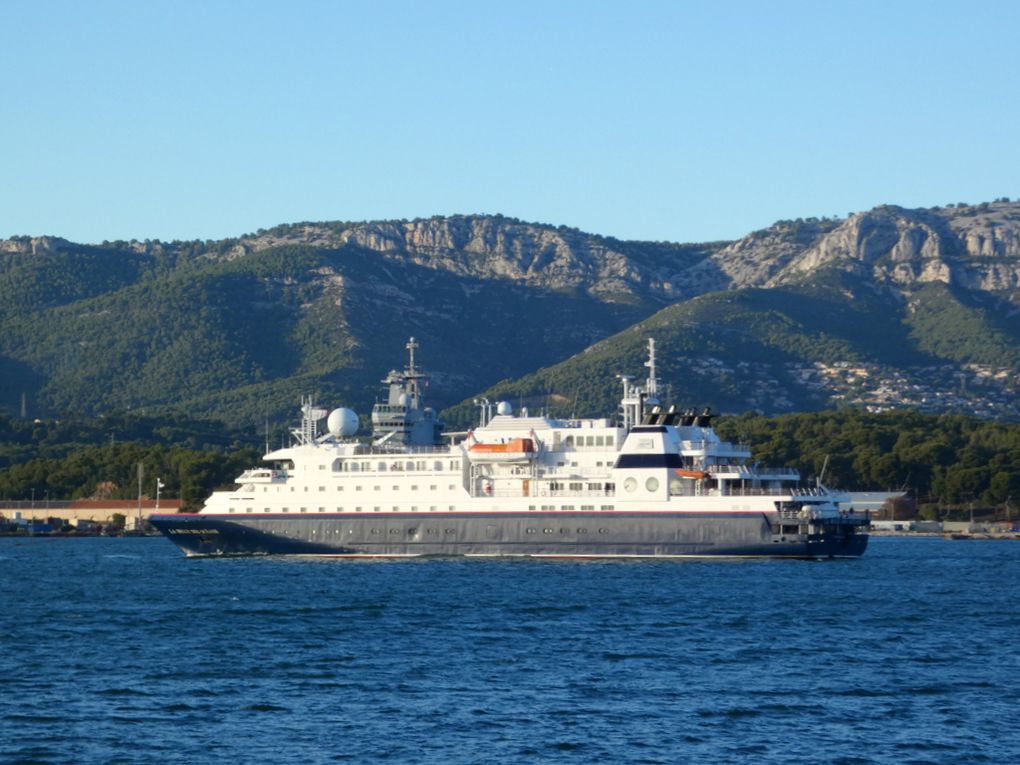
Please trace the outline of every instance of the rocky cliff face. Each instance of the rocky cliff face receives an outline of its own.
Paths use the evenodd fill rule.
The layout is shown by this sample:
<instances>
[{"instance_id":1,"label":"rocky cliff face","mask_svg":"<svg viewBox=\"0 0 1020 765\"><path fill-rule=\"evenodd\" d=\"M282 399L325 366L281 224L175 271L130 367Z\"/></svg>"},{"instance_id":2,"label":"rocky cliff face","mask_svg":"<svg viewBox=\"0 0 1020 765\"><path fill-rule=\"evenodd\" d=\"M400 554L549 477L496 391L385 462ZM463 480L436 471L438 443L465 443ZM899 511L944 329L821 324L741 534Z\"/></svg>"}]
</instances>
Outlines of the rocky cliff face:
<instances>
[{"instance_id":1,"label":"rocky cliff face","mask_svg":"<svg viewBox=\"0 0 1020 765\"><path fill-rule=\"evenodd\" d=\"M49 236L39 237L17 237L7 240L0 240L0 254L42 255L54 253L64 249L69 249L75 246L70 242L62 238Z\"/></svg>"},{"instance_id":2,"label":"rocky cliff face","mask_svg":"<svg viewBox=\"0 0 1020 765\"><path fill-rule=\"evenodd\" d=\"M689 294L682 275L696 261L712 252L714 245L685 246L645 242L621 242L567 228L531 224L498 216L454 216L406 222L372 222L347 225L339 229L331 224L301 224L242 238L230 256L287 244L307 244L337 248L351 246L374 251L385 257L470 278L509 280L533 287L557 290L578 290L607 299L642 297L668 303Z\"/></svg>"},{"instance_id":3,"label":"rocky cliff face","mask_svg":"<svg viewBox=\"0 0 1020 765\"><path fill-rule=\"evenodd\" d=\"M354 248L377 253L383 258L475 280L502 280L537 289L580 292L605 301L647 301L663 305L718 290L776 286L804 280L817 272L835 268L898 290L909 290L911 285L938 282L976 290L1000 292L1020 291L1020 202L1001 201L979 205L924 209L884 206L840 220L818 219L783 221L731 243L688 245L648 242L624 242L563 227L533 224L499 216L456 216L407 221L348 223L306 223L286 225L223 243L206 243L205 259L231 260L277 246L300 245L336 250ZM81 247L56 237L21 237L0 242L0 254L43 254ZM176 248L184 243L137 242L114 243L113 248L147 255Z\"/></svg>"},{"instance_id":4,"label":"rocky cliff face","mask_svg":"<svg viewBox=\"0 0 1020 765\"><path fill-rule=\"evenodd\" d=\"M877 283L905 289L918 284L940 282L974 290L1001 292L1016 290L1020 284L1020 203L998 202L979 206L915 210L886 206L852 216L790 258L785 251L779 256L763 247L742 246L746 239L726 249L728 263L734 286L775 286L796 281L822 269L839 269ZM742 253L751 266L744 265L727 251Z\"/></svg>"}]
</instances>

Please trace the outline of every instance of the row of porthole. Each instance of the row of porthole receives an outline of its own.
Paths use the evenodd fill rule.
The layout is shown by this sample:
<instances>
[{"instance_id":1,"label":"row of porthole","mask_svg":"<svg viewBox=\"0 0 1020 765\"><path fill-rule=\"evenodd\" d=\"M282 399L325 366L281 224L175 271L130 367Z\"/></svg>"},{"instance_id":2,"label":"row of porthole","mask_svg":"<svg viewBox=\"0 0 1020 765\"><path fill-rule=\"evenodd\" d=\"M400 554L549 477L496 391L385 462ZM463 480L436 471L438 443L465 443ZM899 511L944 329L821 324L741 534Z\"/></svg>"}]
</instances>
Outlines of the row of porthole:
<instances>
[{"instance_id":1,"label":"row of porthole","mask_svg":"<svg viewBox=\"0 0 1020 765\"><path fill-rule=\"evenodd\" d=\"M556 532L556 530L552 528L544 528L541 530L543 534L552 534ZM529 527L525 529L527 534L534 534L538 533L538 529ZM588 529L584 528L578 528L575 530L577 534L584 534L588 533ZM571 530L566 528L559 528L559 534L567 534L571 533ZM598 528L598 534L608 534L609 530L605 528Z\"/></svg>"},{"instance_id":2,"label":"row of porthole","mask_svg":"<svg viewBox=\"0 0 1020 765\"><path fill-rule=\"evenodd\" d=\"M658 490L659 486L659 482L657 478L653 477L649 477L644 484L648 492L654 492ZM633 477L628 477L624 483L624 489L629 492L635 491L637 487L637 480Z\"/></svg>"}]
</instances>

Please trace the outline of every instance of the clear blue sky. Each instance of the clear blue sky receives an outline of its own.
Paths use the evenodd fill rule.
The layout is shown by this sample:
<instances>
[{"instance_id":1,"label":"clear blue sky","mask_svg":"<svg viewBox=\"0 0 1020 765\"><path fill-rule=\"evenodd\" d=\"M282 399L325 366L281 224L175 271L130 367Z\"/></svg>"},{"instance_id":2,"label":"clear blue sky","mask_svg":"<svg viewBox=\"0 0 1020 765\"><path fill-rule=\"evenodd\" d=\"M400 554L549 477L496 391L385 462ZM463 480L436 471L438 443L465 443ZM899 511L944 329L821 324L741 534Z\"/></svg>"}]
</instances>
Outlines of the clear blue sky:
<instances>
[{"instance_id":1,"label":"clear blue sky","mask_svg":"<svg viewBox=\"0 0 1020 765\"><path fill-rule=\"evenodd\" d=\"M630 239L697 241L735 238L782 218L840 215L886 203L920 206L1020 196L1020 3L1010 1L694 2L321 2L0 0L0 236L53 234L84 242L136 238L220 238L292 221L402 218L459 213L496 213Z\"/></svg>"}]
</instances>

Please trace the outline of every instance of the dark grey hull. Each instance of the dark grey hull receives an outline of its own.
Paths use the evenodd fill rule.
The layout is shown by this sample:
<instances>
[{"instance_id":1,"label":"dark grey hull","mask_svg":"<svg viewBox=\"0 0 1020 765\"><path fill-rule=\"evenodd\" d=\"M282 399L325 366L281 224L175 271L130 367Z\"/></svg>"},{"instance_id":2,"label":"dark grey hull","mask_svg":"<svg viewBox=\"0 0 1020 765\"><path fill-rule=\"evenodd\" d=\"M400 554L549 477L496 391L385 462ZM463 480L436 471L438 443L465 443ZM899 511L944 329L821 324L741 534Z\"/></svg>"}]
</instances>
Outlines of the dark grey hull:
<instances>
[{"instance_id":1,"label":"dark grey hull","mask_svg":"<svg viewBox=\"0 0 1020 765\"><path fill-rule=\"evenodd\" d=\"M779 533L782 528L763 513L726 513L524 512L520 513L346 514L252 516L183 514L151 516L150 522L189 555L244 555L277 554L355 557L473 556L586 557L704 557L711 556L820 558L861 556L867 547L867 524L858 519L845 519L799 527L799 533Z\"/></svg>"}]
</instances>

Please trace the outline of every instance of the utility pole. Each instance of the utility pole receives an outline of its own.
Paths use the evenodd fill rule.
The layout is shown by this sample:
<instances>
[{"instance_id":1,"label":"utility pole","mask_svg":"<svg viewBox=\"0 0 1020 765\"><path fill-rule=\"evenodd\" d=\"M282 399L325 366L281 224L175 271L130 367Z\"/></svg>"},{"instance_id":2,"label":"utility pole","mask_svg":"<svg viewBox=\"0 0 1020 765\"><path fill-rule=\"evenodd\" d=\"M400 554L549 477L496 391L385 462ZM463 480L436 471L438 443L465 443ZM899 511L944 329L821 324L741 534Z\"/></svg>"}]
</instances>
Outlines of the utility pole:
<instances>
[{"instance_id":1,"label":"utility pole","mask_svg":"<svg viewBox=\"0 0 1020 765\"><path fill-rule=\"evenodd\" d=\"M158 513L159 509L159 505L160 493L161 489L165 487L165 485L158 476L157 478L156 485L155 512Z\"/></svg>"}]
</instances>

